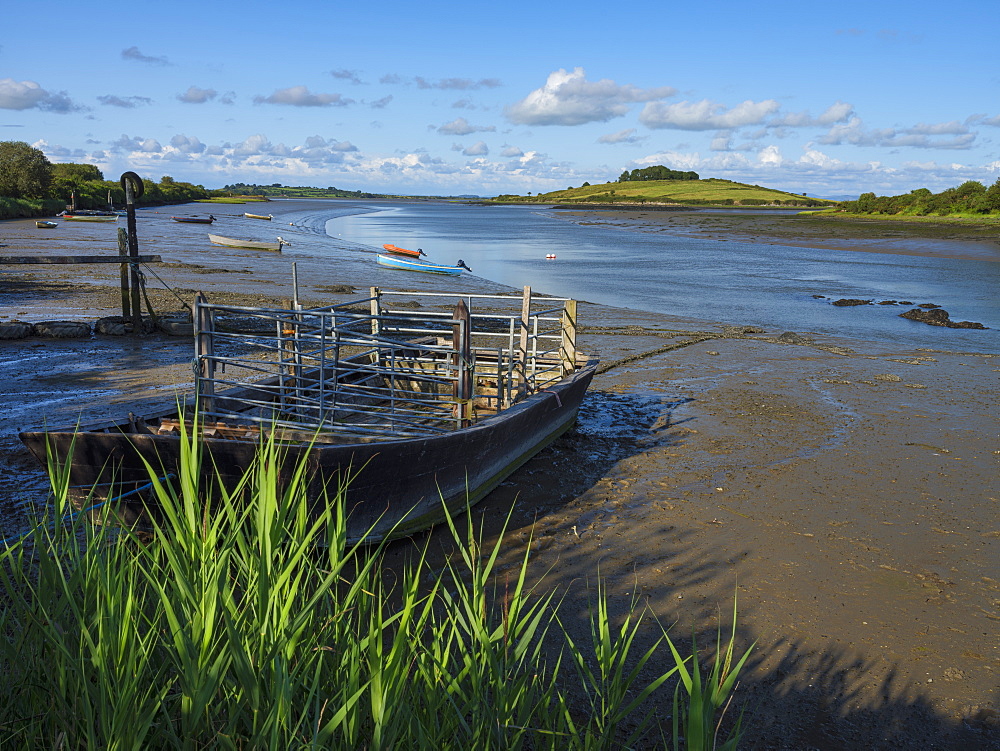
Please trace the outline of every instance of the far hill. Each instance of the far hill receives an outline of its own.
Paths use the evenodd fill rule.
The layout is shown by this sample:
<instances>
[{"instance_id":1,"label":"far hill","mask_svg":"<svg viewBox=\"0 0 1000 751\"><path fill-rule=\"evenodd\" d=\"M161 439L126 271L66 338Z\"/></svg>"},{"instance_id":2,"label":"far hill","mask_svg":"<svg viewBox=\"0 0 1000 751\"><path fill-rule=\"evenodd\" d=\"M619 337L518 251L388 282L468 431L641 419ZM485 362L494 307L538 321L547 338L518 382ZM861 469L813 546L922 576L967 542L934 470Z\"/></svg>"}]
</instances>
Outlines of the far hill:
<instances>
[{"instance_id":1,"label":"far hill","mask_svg":"<svg viewBox=\"0 0 1000 751\"><path fill-rule=\"evenodd\" d=\"M794 207L833 206L835 201L809 197L763 187L714 178L710 179L652 180L618 182L590 185L531 196L499 195L495 202L512 203L529 202L575 204L618 204L716 206L790 206Z\"/></svg>"}]
</instances>

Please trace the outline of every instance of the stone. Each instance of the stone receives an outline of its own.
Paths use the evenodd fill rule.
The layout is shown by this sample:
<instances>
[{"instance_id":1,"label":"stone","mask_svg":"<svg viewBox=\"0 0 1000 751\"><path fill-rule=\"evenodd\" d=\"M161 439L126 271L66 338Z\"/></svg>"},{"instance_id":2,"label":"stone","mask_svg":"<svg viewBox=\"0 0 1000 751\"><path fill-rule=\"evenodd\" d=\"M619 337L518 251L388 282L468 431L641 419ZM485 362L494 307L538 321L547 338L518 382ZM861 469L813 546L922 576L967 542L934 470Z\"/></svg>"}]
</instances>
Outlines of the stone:
<instances>
[{"instance_id":1,"label":"stone","mask_svg":"<svg viewBox=\"0 0 1000 751\"><path fill-rule=\"evenodd\" d=\"M842 298L832 302L832 305L837 306L856 306L873 304L871 300L853 299Z\"/></svg>"},{"instance_id":2,"label":"stone","mask_svg":"<svg viewBox=\"0 0 1000 751\"><path fill-rule=\"evenodd\" d=\"M0 322L0 340L9 340L22 339L30 336L33 332L33 328L32 324L16 320Z\"/></svg>"},{"instance_id":3,"label":"stone","mask_svg":"<svg viewBox=\"0 0 1000 751\"><path fill-rule=\"evenodd\" d=\"M48 338L89 338L92 333L90 322L68 321L45 321L36 323L33 327L36 336Z\"/></svg>"},{"instance_id":4,"label":"stone","mask_svg":"<svg viewBox=\"0 0 1000 751\"><path fill-rule=\"evenodd\" d=\"M924 323L930 325L953 328L974 329L987 329L982 323L966 321L952 321L947 311L939 307L931 309L925 309L915 308L900 314L900 317Z\"/></svg>"},{"instance_id":5,"label":"stone","mask_svg":"<svg viewBox=\"0 0 1000 751\"><path fill-rule=\"evenodd\" d=\"M784 332L777 337L777 340L784 343L799 344L808 344L814 341L810 338L793 332L787 331L789 332Z\"/></svg>"}]
</instances>

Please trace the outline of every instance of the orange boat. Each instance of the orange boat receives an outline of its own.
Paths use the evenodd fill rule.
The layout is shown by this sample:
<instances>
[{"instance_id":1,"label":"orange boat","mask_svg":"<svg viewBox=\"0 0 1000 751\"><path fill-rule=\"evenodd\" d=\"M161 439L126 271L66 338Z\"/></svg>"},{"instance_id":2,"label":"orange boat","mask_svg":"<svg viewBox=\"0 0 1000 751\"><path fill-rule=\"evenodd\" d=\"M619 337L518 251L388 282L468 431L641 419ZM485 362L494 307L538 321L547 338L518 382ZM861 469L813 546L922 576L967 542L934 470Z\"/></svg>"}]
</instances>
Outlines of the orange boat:
<instances>
[{"instance_id":1,"label":"orange boat","mask_svg":"<svg viewBox=\"0 0 1000 751\"><path fill-rule=\"evenodd\" d=\"M388 253L416 258L426 255L421 248L415 251L398 247L392 244L384 244L383 247Z\"/></svg>"}]
</instances>

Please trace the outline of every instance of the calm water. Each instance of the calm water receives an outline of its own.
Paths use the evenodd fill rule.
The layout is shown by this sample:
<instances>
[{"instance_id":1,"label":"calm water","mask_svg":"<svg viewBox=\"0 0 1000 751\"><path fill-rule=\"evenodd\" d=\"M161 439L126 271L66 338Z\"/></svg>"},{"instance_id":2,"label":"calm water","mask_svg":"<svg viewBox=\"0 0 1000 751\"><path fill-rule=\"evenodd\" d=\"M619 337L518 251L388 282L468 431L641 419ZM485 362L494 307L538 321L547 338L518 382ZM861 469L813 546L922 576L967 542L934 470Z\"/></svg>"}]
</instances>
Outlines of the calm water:
<instances>
[{"instance_id":1,"label":"calm water","mask_svg":"<svg viewBox=\"0 0 1000 751\"><path fill-rule=\"evenodd\" d=\"M678 237L605 227L581 226L557 217L553 211L535 207L488 207L439 203L358 201L316 204L316 210L285 215L301 229L336 240L296 245L297 253L350 255L352 261L374 262L370 255L387 243L426 250L431 260L451 264L462 258L479 276L516 288L528 284L540 292L595 302L704 320L886 341L911 346L1000 353L1000 260L974 260L804 248ZM900 319L900 306L835 307L813 296L936 303L949 311L952 319L978 321L991 328L987 331L946 329ZM386 272L398 276L402 287L409 272ZM922 242L923 252L934 252L933 243ZM546 260L547 253L556 253L557 260ZM942 253L955 247L941 243ZM442 283L458 283L442 277Z\"/></svg>"}]
</instances>

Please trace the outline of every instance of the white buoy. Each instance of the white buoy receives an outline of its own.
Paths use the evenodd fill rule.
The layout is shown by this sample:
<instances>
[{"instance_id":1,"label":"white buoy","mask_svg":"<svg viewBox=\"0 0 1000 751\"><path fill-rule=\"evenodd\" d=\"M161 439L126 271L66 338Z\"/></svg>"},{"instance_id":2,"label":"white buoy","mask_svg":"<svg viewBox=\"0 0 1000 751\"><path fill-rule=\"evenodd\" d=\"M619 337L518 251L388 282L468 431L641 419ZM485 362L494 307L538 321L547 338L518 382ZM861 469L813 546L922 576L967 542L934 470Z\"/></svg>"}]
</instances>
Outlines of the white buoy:
<instances>
[{"instance_id":1,"label":"white buoy","mask_svg":"<svg viewBox=\"0 0 1000 751\"><path fill-rule=\"evenodd\" d=\"M547 254L546 257L546 259L556 259L556 254Z\"/></svg>"}]
</instances>

